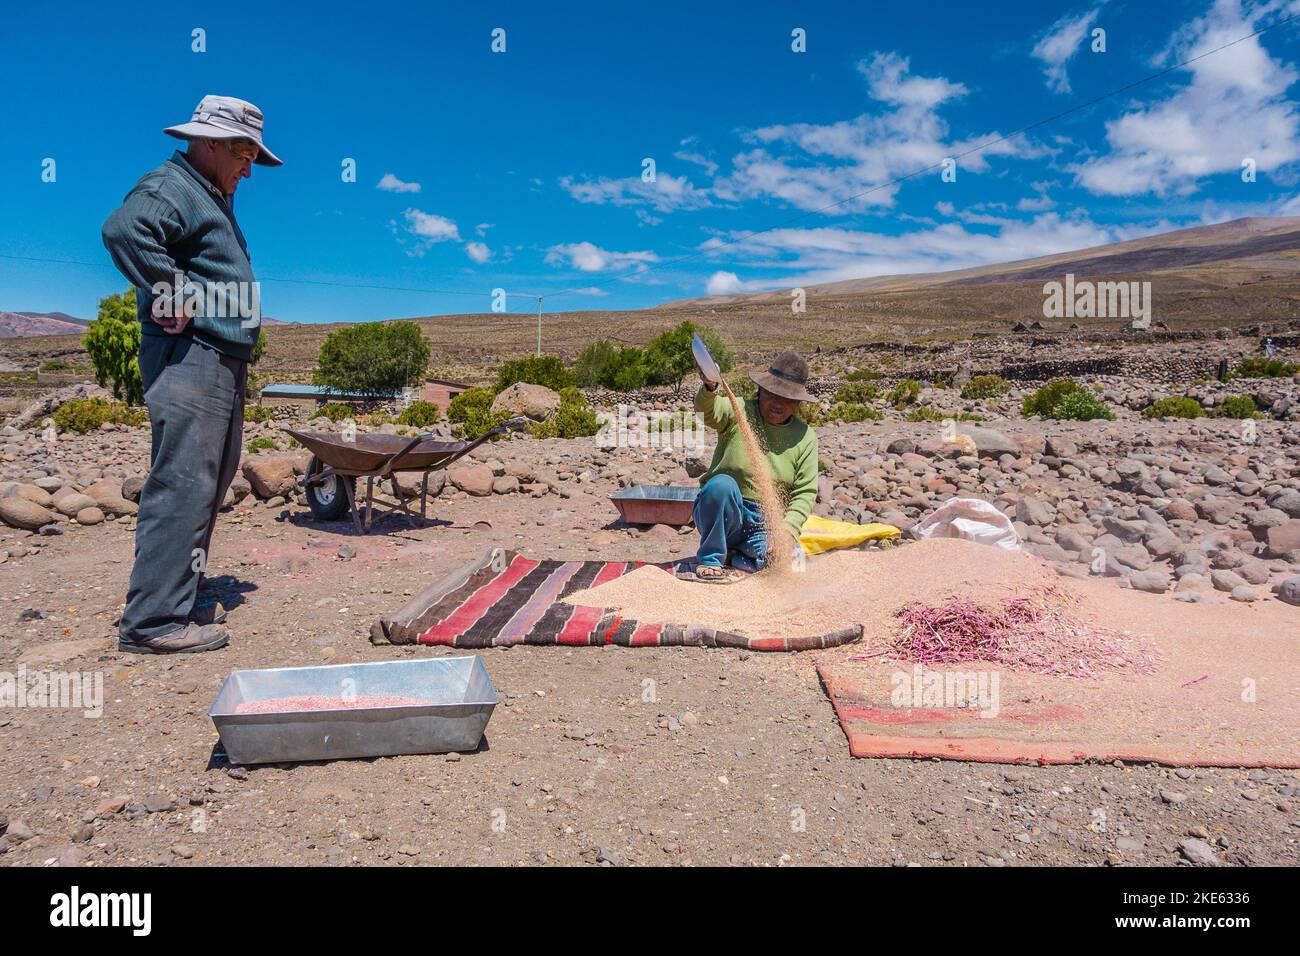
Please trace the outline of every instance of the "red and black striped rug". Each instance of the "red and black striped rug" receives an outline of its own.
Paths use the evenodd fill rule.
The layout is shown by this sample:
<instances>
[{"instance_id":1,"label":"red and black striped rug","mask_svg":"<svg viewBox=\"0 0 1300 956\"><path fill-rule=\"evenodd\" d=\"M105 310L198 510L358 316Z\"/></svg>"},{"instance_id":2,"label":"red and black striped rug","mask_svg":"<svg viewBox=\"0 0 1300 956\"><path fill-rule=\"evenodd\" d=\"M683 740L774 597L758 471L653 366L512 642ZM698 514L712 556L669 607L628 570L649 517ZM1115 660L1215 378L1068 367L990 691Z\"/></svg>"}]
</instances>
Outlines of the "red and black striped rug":
<instances>
[{"instance_id":1,"label":"red and black striped rug","mask_svg":"<svg viewBox=\"0 0 1300 956\"><path fill-rule=\"evenodd\" d=\"M643 562L566 561L532 559L517 552L494 549L427 588L393 616L382 618L371 626L371 642L378 644L419 644L474 648L523 644L578 646L586 645L735 647L757 651L786 651L819 649L853 642L861 639L861 626L818 636L752 638L707 627L664 621L630 621L615 610L566 604L562 599L568 595L607 582L643 566ZM671 574L673 565L658 565Z\"/></svg>"}]
</instances>

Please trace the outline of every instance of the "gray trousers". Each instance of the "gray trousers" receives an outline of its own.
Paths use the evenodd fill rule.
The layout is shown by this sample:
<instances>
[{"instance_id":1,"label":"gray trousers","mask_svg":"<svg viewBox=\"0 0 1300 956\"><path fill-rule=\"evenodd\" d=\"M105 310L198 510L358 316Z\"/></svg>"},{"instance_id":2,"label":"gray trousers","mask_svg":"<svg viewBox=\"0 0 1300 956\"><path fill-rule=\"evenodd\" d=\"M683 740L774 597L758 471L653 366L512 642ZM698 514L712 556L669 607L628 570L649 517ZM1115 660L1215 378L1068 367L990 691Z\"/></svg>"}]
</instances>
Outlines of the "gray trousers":
<instances>
[{"instance_id":1,"label":"gray trousers","mask_svg":"<svg viewBox=\"0 0 1300 956\"><path fill-rule=\"evenodd\" d=\"M141 641L166 635L185 627L196 603L201 576L207 562L217 513L240 462L247 362L223 355L184 336L144 336L141 341L139 364L152 430L150 471L140 494L135 556L126 603L119 630L122 641Z\"/></svg>"}]
</instances>

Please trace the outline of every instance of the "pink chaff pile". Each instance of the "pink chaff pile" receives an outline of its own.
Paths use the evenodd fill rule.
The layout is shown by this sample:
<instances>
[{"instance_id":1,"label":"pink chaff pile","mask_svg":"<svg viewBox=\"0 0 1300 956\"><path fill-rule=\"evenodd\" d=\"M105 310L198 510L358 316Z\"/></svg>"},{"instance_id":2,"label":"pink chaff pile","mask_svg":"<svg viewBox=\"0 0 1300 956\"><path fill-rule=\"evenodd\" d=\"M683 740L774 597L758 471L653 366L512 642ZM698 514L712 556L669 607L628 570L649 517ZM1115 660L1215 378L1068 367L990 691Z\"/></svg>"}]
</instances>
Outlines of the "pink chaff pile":
<instances>
[{"instance_id":1,"label":"pink chaff pile","mask_svg":"<svg viewBox=\"0 0 1300 956\"><path fill-rule=\"evenodd\" d=\"M1133 637L1117 630L1090 626L1058 607L1066 599L1058 592L1050 589L1031 597L1010 597L995 607L985 607L955 596L938 605L911 603L896 612L902 627L891 648L901 661L931 665L984 662L1040 674L1098 680L1106 670L1150 674L1157 668L1154 655Z\"/></svg>"}]
</instances>

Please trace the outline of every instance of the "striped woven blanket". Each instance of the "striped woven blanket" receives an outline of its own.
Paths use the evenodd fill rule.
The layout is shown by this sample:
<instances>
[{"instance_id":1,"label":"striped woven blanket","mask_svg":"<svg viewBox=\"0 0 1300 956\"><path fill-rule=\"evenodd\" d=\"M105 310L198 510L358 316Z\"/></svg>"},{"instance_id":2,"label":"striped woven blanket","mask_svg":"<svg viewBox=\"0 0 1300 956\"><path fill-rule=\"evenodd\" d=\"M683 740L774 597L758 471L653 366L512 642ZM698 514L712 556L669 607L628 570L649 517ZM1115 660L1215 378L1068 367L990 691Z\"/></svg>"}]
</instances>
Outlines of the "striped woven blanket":
<instances>
[{"instance_id":1,"label":"striped woven blanket","mask_svg":"<svg viewBox=\"0 0 1300 956\"><path fill-rule=\"evenodd\" d=\"M666 621L640 622L627 619L615 610L566 604L561 600L569 594L601 584L644 566L641 562L566 561L532 559L512 550L492 549L475 561L451 573L419 594L395 615L377 620L371 627L371 643L447 645L466 649L523 644L580 646L586 645L735 647L758 651L785 651L818 649L852 642L861 638L861 626L818 636L752 638L711 628ZM672 564L658 565L671 574Z\"/></svg>"}]
</instances>

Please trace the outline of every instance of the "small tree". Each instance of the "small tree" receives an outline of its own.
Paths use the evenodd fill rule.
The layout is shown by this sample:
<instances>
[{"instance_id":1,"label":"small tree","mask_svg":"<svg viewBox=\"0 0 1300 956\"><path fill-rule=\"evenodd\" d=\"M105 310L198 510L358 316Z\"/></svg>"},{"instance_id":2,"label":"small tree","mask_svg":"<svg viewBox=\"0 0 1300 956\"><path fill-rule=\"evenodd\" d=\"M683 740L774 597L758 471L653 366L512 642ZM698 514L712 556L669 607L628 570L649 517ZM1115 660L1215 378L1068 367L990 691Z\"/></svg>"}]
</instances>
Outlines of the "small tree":
<instances>
[{"instance_id":1,"label":"small tree","mask_svg":"<svg viewBox=\"0 0 1300 956\"><path fill-rule=\"evenodd\" d=\"M565 368L561 359L555 356L540 356L511 360L504 364L495 383L495 391L499 392L519 382L540 385L557 391L575 385L574 376Z\"/></svg>"},{"instance_id":2,"label":"small tree","mask_svg":"<svg viewBox=\"0 0 1300 956\"><path fill-rule=\"evenodd\" d=\"M652 384L673 384L676 393L680 394L684 378L696 368L691 349L692 338L697 332L722 372L728 372L732 367L732 356L718 334L711 329L698 326L688 320L651 340L644 350L645 362Z\"/></svg>"},{"instance_id":3,"label":"small tree","mask_svg":"<svg viewBox=\"0 0 1300 956\"><path fill-rule=\"evenodd\" d=\"M141 328L137 315L135 291L133 287L123 294L112 294L100 299L97 318L89 324L82 340L92 363L96 380L101 387L111 386L114 397L131 405L143 403L143 388L138 362Z\"/></svg>"},{"instance_id":4,"label":"small tree","mask_svg":"<svg viewBox=\"0 0 1300 956\"><path fill-rule=\"evenodd\" d=\"M416 323L409 321L393 321L352 326L331 332L321 346L312 382L337 390L368 396L393 394L422 381L430 360L430 348Z\"/></svg>"}]
</instances>

